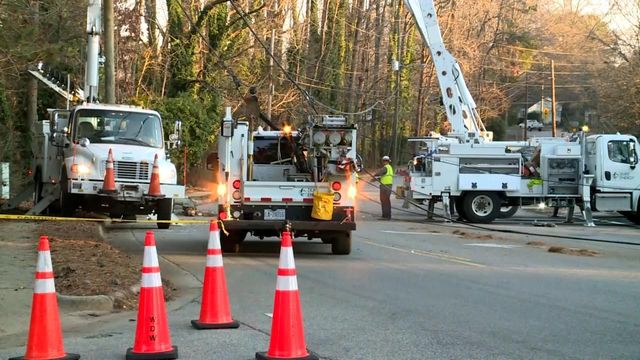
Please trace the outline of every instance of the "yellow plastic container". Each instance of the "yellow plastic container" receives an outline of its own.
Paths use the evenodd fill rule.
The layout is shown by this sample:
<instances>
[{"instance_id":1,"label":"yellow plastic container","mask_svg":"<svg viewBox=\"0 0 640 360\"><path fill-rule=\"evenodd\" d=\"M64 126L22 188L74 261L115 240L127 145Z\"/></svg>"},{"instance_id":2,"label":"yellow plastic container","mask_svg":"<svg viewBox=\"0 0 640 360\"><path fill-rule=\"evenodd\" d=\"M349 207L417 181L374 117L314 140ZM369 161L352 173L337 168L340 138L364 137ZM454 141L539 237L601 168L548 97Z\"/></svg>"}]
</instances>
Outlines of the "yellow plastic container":
<instances>
[{"instance_id":1,"label":"yellow plastic container","mask_svg":"<svg viewBox=\"0 0 640 360\"><path fill-rule=\"evenodd\" d=\"M333 193L322 193L316 191L313 195L313 206L311 216L312 218L320 220L331 220L333 213L333 201L334 197Z\"/></svg>"}]
</instances>

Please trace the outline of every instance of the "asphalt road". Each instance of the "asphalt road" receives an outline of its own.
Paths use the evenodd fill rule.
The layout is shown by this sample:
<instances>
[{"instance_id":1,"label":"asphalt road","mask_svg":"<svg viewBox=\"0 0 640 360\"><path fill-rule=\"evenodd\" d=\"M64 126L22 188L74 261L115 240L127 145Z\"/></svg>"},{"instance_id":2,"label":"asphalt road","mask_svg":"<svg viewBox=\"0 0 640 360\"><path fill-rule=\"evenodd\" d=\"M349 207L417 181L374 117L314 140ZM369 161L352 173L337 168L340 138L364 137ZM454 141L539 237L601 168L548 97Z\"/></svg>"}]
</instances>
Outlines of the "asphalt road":
<instances>
[{"instance_id":1,"label":"asphalt road","mask_svg":"<svg viewBox=\"0 0 640 360\"><path fill-rule=\"evenodd\" d=\"M418 215L394 211L395 222L377 221L378 205L363 200L352 254L348 256L330 256L330 246L301 238L294 244L308 348L327 359L640 359L640 246L566 239L561 236L638 242L639 229L624 225L619 218L604 219L597 228L585 228L579 224L540 228L532 225L532 220L547 221L546 215L524 210L514 218L490 227L500 230L516 230L530 235L483 231L457 224L427 223ZM247 239L238 254L225 254L224 260L233 315L242 324L238 330L197 331L190 327L190 320L197 317L199 309L199 283L202 279L207 233L207 226L174 226L170 231L156 231L163 275L172 279L181 289L179 298L168 305L172 337L182 359L252 359L255 352L267 350L279 248L275 240ZM68 351L81 353L83 359L120 359L133 341L135 313L123 313L96 320L91 327L75 326L66 332L66 347ZM140 256L146 227L142 225L108 227L107 236L115 245ZM546 246L592 250L598 254L593 257L548 253ZM24 348L0 349L0 357L22 355Z\"/></svg>"}]
</instances>

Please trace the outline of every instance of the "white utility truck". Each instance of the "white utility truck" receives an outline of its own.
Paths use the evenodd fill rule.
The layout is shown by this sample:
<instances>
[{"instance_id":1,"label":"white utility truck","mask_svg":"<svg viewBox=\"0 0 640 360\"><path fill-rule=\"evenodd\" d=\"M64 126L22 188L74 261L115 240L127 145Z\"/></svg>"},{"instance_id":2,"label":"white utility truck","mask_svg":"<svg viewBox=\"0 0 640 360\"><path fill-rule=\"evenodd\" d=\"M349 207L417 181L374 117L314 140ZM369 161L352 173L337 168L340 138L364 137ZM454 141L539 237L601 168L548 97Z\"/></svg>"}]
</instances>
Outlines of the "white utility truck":
<instances>
[{"instance_id":1,"label":"white utility truck","mask_svg":"<svg viewBox=\"0 0 640 360\"><path fill-rule=\"evenodd\" d=\"M290 126L284 126L282 130L265 131L260 127L255 131L250 131L248 121L234 121L228 107L218 142L219 165L218 182L219 214L227 234L222 234L222 247L228 251L234 251L249 233L261 238L275 236L285 229L293 231L297 238L305 236L309 239L318 238L331 245L333 254L349 254L351 250L351 232L355 230L356 164L356 126L348 123L344 117L332 116L311 116L307 125L297 130L292 130ZM328 197L328 207L324 208L320 217L313 214L320 199Z\"/></svg>"},{"instance_id":2,"label":"white utility truck","mask_svg":"<svg viewBox=\"0 0 640 360\"><path fill-rule=\"evenodd\" d=\"M33 150L34 192L34 207L29 213L38 213L48 209L70 217L78 208L88 211L107 213L114 218L131 218L137 214L148 214L155 210L158 220L170 220L173 208L173 199L185 197L184 186L178 185L176 167L168 158L165 148L161 118L157 112L131 106L86 104L76 106L69 110L50 110L50 119L38 122ZM115 186L116 190L112 192L102 192L109 151L112 151ZM148 195L154 160L157 155L161 195ZM157 223L159 228L169 228L170 222Z\"/></svg>"},{"instance_id":3,"label":"white utility truck","mask_svg":"<svg viewBox=\"0 0 640 360\"><path fill-rule=\"evenodd\" d=\"M457 61L445 47L432 0L404 0L412 14L434 61L444 106L452 130L448 135L411 139L419 144L417 155L411 164L408 194L410 199L428 201L432 210L435 202L443 202L445 217L450 217L449 202L453 202L459 215L470 222L489 223L497 217L511 216L515 211L501 212L501 208L535 204L568 208L567 221L572 219L574 206L579 206L583 212L587 225L593 225L591 210L620 212L633 222L640 223L640 168L638 164L638 140L632 135L587 135L580 133L568 138L533 138L526 142L494 142L490 133L486 131L476 109L476 105L467 87Z\"/></svg>"}]
</instances>

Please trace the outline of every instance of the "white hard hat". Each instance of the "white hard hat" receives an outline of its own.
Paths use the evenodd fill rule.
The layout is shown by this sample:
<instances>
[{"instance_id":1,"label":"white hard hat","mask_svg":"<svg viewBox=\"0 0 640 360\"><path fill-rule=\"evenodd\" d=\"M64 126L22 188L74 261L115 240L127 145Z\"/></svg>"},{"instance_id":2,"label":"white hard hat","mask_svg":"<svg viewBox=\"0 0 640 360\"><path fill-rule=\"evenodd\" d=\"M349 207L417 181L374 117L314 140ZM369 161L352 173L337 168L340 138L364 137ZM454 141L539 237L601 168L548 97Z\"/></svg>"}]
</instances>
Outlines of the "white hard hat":
<instances>
[{"instance_id":1,"label":"white hard hat","mask_svg":"<svg viewBox=\"0 0 640 360\"><path fill-rule=\"evenodd\" d=\"M382 157L382 160L385 161L390 161L390 157L385 155L385 156Z\"/></svg>"}]
</instances>

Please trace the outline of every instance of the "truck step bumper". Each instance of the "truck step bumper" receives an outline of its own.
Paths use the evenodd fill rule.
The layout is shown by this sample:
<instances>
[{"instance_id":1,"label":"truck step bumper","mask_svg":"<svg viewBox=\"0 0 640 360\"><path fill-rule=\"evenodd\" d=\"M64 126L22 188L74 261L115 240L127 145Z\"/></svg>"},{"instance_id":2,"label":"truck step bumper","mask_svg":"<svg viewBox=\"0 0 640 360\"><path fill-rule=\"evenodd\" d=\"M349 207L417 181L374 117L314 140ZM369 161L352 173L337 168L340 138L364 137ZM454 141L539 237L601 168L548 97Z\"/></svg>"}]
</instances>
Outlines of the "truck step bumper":
<instances>
[{"instance_id":1,"label":"truck step bumper","mask_svg":"<svg viewBox=\"0 0 640 360\"><path fill-rule=\"evenodd\" d=\"M287 225L290 224L292 231L356 231L356 224L353 222L344 222L342 223L330 221L293 221L271 220L224 220L223 225L226 230L242 230L249 231L262 230L283 231L287 229Z\"/></svg>"}]
</instances>

